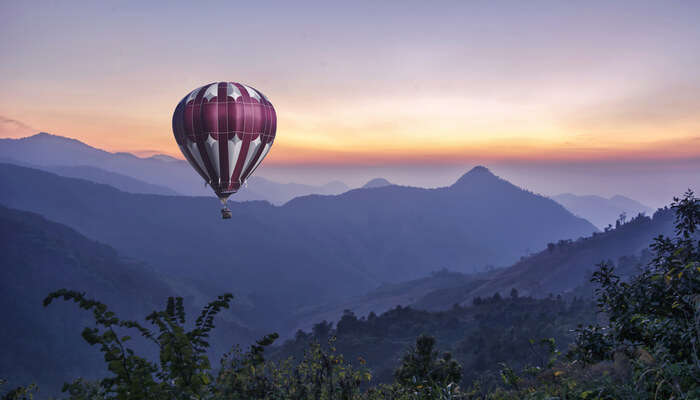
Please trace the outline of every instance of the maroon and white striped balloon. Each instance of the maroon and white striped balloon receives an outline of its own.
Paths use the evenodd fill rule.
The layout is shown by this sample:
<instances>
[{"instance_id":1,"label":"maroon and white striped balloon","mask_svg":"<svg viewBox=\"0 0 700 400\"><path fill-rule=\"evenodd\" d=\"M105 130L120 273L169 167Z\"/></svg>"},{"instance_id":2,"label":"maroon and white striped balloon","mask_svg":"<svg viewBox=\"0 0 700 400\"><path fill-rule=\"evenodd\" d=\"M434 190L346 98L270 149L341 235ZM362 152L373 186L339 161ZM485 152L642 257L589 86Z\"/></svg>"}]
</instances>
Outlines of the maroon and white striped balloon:
<instances>
[{"instance_id":1,"label":"maroon and white striped balloon","mask_svg":"<svg viewBox=\"0 0 700 400\"><path fill-rule=\"evenodd\" d=\"M234 82L219 82L205 85L192 91L180 101L174 112L172 125L175 138L185 158L213 189L218 197L223 201L236 192L260 164L271 148L276 134L276 114L272 103L259 91L247 85Z\"/></svg>"}]
</instances>

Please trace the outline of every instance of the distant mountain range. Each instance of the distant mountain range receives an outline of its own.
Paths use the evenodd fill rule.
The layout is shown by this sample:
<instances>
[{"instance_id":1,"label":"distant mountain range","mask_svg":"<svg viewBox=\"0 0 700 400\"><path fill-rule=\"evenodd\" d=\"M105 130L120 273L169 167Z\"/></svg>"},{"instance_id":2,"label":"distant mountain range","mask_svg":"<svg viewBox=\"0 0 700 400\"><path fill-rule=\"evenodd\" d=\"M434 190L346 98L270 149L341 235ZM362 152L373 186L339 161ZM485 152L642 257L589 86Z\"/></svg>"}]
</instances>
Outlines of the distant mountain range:
<instances>
[{"instance_id":1,"label":"distant mountain range","mask_svg":"<svg viewBox=\"0 0 700 400\"><path fill-rule=\"evenodd\" d=\"M77 140L43 132L20 139L0 139L0 162L7 162L24 166L40 168L63 176L79 178L110 185L127 192L147 194L213 196L210 190L185 161L151 151L139 152L143 157L124 152L111 153L88 145ZM566 193L550 197L576 215L588 220L602 230L609 224L614 224L623 211L630 218L641 212L649 214L653 211L641 203L623 196L615 196L608 199L598 196L582 196ZM264 200L276 205L281 205L296 197L313 194L332 195L344 193L350 189L343 183L337 180L323 185L311 185L296 183L279 183L254 175L245 187L232 197L232 201ZM376 178L367 182L362 188L376 188L393 185L385 178Z\"/></svg>"},{"instance_id":2,"label":"distant mountain range","mask_svg":"<svg viewBox=\"0 0 700 400\"><path fill-rule=\"evenodd\" d=\"M583 196L566 193L550 197L554 200L561 204L574 214L584 218L591 222L602 230L610 224L614 226L620 215L624 213L628 220L634 218L640 213L650 215L654 210L634 200L627 197L618 195L608 198L592 195L583 195Z\"/></svg>"},{"instance_id":3,"label":"distant mountain range","mask_svg":"<svg viewBox=\"0 0 700 400\"><path fill-rule=\"evenodd\" d=\"M176 194L202 196L213 196L212 192L186 162L166 155L155 155L145 158L138 157L129 153L112 153L92 147L77 140L41 132L35 135L19 139L0 139L0 160L26 166L36 166L64 176L77 177L101 183L109 184L125 191L154 194ZM234 201L265 200L275 204L282 204L295 197L311 194L338 194L348 190L347 186L337 181L318 186L291 183L285 184L274 182L258 176L253 176L249 181L249 186L255 190L244 187L230 199ZM136 180L127 182L124 177Z\"/></svg>"},{"instance_id":4,"label":"distant mountain range","mask_svg":"<svg viewBox=\"0 0 700 400\"><path fill-rule=\"evenodd\" d=\"M589 223L574 216L552 200L525 191L495 176L484 167L475 168L449 187L430 189L395 186L353 190L337 196L314 195L297 198L278 208L263 202L236 203L231 207L233 219L225 222L218 218L217 199L175 196L162 196L126 193L107 186L4 163L0 167L0 203L11 207L35 212L76 229L85 235L111 245L127 256L146 261L161 273L180 276L207 288L203 292L230 290L247 295L256 306L263 304L268 313L251 310L250 318L275 319L275 310L287 316L290 309L359 294L386 282L418 278L443 267L464 272L480 271L488 264L504 266L511 264L523 255L544 248L549 241L586 236L597 229Z\"/></svg>"},{"instance_id":5,"label":"distant mountain range","mask_svg":"<svg viewBox=\"0 0 700 400\"><path fill-rule=\"evenodd\" d=\"M467 274L445 270L432 272L428 277L392 284L387 284L368 293L336 303L332 303L300 310L296 317L298 329L309 330L314 324L324 320L337 321L347 309L359 316L365 316L370 312L381 313L399 305L425 310L447 310L455 304L469 306L475 297L487 298L497 293L507 297L514 288L522 295L542 298L552 294L572 292L578 295L593 297L587 280L600 262L604 261L613 263L618 274L624 278L637 274L637 268L649 261L649 246L658 235L672 235L674 218L672 210L662 208L651 217L637 217L615 229L573 241L565 240L550 244L547 249L522 259L510 267L488 271L477 274Z\"/></svg>"},{"instance_id":6,"label":"distant mountain range","mask_svg":"<svg viewBox=\"0 0 700 400\"><path fill-rule=\"evenodd\" d=\"M471 296L488 296L498 291L505 294L513 288L518 289L522 294L543 297L551 293L558 293L573 289L582 284L590 277L590 273L596 269L596 265L603 261L618 263L621 258L636 257L648 249L654 238L661 234L672 235L674 216L672 210L663 209L658 211L651 217L638 217L608 232L600 233L572 242L563 240L549 245L547 249L524 259L499 273L484 284L471 292ZM635 266L626 265L622 268L618 267L618 273L630 275L636 273Z\"/></svg>"},{"instance_id":7,"label":"distant mountain range","mask_svg":"<svg viewBox=\"0 0 700 400\"><path fill-rule=\"evenodd\" d=\"M214 198L128 193L127 190L163 190L115 173L93 176L104 171L87 167L63 167L55 169L80 178L68 178L37 168L0 163L0 274L3 284L0 300L8 327L0 331L1 348L0 375L16 383L26 383L29 376L53 394L63 380L77 376L95 378L104 373L100 353L83 343L79 331L92 321L72 304L56 304L45 310L39 303L48 292L63 287L84 291L104 301L125 317L140 319L174 293L185 296L190 311L216 294L232 291L236 296L234 307L223 314L215 334L213 354L219 354L233 343L247 343L262 332L279 331L287 337L298 328L308 329L320 320L337 320L347 308L360 315L380 313L398 305L438 311L456 304L470 305L475 296L507 295L514 287L523 295L541 296L575 290L600 260L617 261L628 272L655 235L672 232L671 210L660 210L651 217L639 217L604 234L551 199L525 191L498 177L484 167L474 168L449 187L426 189L387 184L352 190L339 195L313 195L298 197L279 207L259 201L232 204L233 220L221 221ZM91 180L111 180L121 190Z\"/></svg>"},{"instance_id":8,"label":"distant mountain range","mask_svg":"<svg viewBox=\"0 0 700 400\"><path fill-rule=\"evenodd\" d=\"M32 168L36 168L67 177L82 179L97 183L106 184L125 192L134 193L168 195L178 195L178 193L168 187L147 183L128 176L94 167L86 166L60 166L42 167L27 165L22 165Z\"/></svg>"}]
</instances>

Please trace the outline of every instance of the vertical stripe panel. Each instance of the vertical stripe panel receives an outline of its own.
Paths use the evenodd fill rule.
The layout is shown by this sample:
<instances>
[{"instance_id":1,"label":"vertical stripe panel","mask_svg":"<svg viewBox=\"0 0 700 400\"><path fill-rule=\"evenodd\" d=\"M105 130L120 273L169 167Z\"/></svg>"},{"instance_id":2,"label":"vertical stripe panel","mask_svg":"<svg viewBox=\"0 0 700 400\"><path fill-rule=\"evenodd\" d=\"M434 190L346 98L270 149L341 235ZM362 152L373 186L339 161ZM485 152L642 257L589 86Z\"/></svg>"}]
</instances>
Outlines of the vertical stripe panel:
<instances>
[{"instance_id":1,"label":"vertical stripe panel","mask_svg":"<svg viewBox=\"0 0 700 400\"><path fill-rule=\"evenodd\" d=\"M230 184L230 176L228 173L229 169L228 144L229 134L228 123L227 92L228 86L226 82L222 82L218 84L217 98L218 120L218 125L217 129L218 135L216 136L219 155L219 177L222 191L228 191Z\"/></svg>"},{"instance_id":2,"label":"vertical stripe panel","mask_svg":"<svg viewBox=\"0 0 700 400\"><path fill-rule=\"evenodd\" d=\"M205 169L210 179L209 184L216 190L213 184L217 184L218 176L209 157L206 147L205 141L208 134L204 129L203 118L203 112L204 96L206 89L211 85L206 85L199 90L193 103L192 112L192 123L196 146Z\"/></svg>"}]
</instances>

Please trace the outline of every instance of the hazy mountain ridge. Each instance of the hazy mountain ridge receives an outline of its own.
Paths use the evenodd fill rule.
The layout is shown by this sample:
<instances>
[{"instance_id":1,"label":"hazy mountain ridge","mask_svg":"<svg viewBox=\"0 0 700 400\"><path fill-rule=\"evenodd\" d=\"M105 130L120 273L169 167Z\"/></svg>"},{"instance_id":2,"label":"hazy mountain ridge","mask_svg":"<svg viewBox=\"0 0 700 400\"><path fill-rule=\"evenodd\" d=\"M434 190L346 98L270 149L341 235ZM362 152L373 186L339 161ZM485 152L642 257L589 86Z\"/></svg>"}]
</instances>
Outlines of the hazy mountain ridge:
<instances>
[{"instance_id":1,"label":"hazy mountain ridge","mask_svg":"<svg viewBox=\"0 0 700 400\"><path fill-rule=\"evenodd\" d=\"M106 184L122 191L132 193L167 195L180 195L168 187L151 184L141 181L132 177L90 166L38 166L7 158L0 158L0 163L7 163L41 170L59 175L65 177L81 179L100 184Z\"/></svg>"},{"instance_id":2,"label":"hazy mountain ridge","mask_svg":"<svg viewBox=\"0 0 700 400\"><path fill-rule=\"evenodd\" d=\"M144 263L123 257L111 247L89 239L67 226L50 221L39 215L0 206L0 278L4 287L0 294L0 307L3 311L4 325L0 332L0 375L14 384L38 383L41 390L41 396L58 393L63 383L78 377L97 379L107 374L102 355L98 348L89 346L81 337L82 328L95 326L91 312L82 311L74 304L57 301L48 308L42 307L42 301L50 292L63 288L77 290L104 303L121 318L137 320L148 326L144 319L151 311L162 308L168 296L184 296L188 313L194 313L196 309L222 292L200 294L192 287L182 290L181 284L163 276ZM212 336L212 355L218 356L237 343L245 345L259 335L240 325L234 311L228 309L217 318L218 329ZM148 346L130 331L135 340L128 344L153 357L152 346Z\"/></svg>"},{"instance_id":3,"label":"hazy mountain ridge","mask_svg":"<svg viewBox=\"0 0 700 400\"><path fill-rule=\"evenodd\" d=\"M161 272L199 280L205 276L211 290L233 290L241 297L252 296L285 316L293 308L364 293L381 283L422 277L438 268L469 272L480 269L486 264L509 265L530 249L543 248L548 241L583 236L595 230L587 221L577 218L551 200L525 191L486 172L472 171L450 188L428 189L393 186L371 189L358 189L336 196L315 195L297 198L282 206L276 207L263 202L232 203L233 220L221 222L216 199L179 196L162 196L124 193L108 186L54 175L42 171L5 164L0 166L0 203L38 213L77 229L85 235L111 245L124 254L147 262ZM250 318L269 317L251 311Z\"/></svg>"},{"instance_id":4,"label":"hazy mountain ridge","mask_svg":"<svg viewBox=\"0 0 700 400\"><path fill-rule=\"evenodd\" d=\"M585 281L600 262L609 261L616 263L622 257L637 256L649 247L655 237L661 234L671 235L673 231L673 211L668 209L660 209L652 217L640 216L608 232L600 233L573 242L563 241L551 244L547 249L522 260L502 272L471 293L471 296L487 296L497 292L506 293L515 287L523 294L542 297L550 293L558 293L573 289Z\"/></svg>"},{"instance_id":5,"label":"hazy mountain ridge","mask_svg":"<svg viewBox=\"0 0 700 400\"><path fill-rule=\"evenodd\" d=\"M592 195L576 195L569 193L565 193L550 197L561 204L575 215L585 218L601 229L603 229L610 224L614 226L621 214L625 213L628 220L634 217L641 213L649 215L654 211L651 208L637 201L624 196L618 195L608 198Z\"/></svg>"},{"instance_id":6,"label":"hazy mountain ridge","mask_svg":"<svg viewBox=\"0 0 700 400\"><path fill-rule=\"evenodd\" d=\"M310 185L295 183L278 183L259 176L252 176L248 181L248 186L256 189L255 193L248 191L242 191L236 194L231 198L236 201L265 200L277 205L283 204L294 198L311 194L330 195L340 194L350 189L345 184L339 181L334 181L321 185Z\"/></svg>"},{"instance_id":7,"label":"hazy mountain ridge","mask_svg":"<svg viewBox=\"0 0 700 400\"><path fill-rule=\"evenodd\" d=\"M375 188L387 186L391 185L393 184L386 179L384 178L374 178L369 181L362 186L362 188Z\"/></svg>"},{"instance_id":8,"label":"hazy mountain ridge","mask_svg":"<svg viewBox=\"0 0 700 400\"><path fill-rule=\"evenodd\" d=\"M355 189L336 197L318 196L299 197L286 204L291 216L300 222L306 221L327 230L327 224L340 221L353 232L360 231L362 236L345 234L338 228L335 233L348 243L373 250L371 259L365 258L360 252L358 263L366 264L379 263L392 272L389 276L401 276L405 279L417 278L442 267L464 272L478 271L488 264L506 266L511 264L523 254L545 247L544 237L571 238L585 236L597 230L585 220L574 217L560 205L547 198L527 192L496 176L484 167L475 167L450 187L427 189L395 185L371 189ZM426 265L421 274L405 275L400 268L403 262ZM403 238L399 245L384 241L384 237ZM331 208L343 210L333 213L318 213Z\"/></svg>"},{"instance_id":9,"label":"hazy mountain ridge","mask_svg":"<svg viewBox=\"0 0 700 400\"><path fill-rule=\"evenodd\" d=\"M456 290L463 292L482 284L493 273L471 274L466 274L445 270L432 272L428 277L397 283L386 283L364 295L350 298L341 302L308 307L297 312L294 317L296 325L294 330L301 329L307 331L321 321L338 321L346 310L350 310L358 316L365 316L372 312L378 315L398 306L409 306L424 310L443 309L444 301L434 302L435 295L444 295L445 291Z\"/></svg>"},{"instance_id":10,"label":"hazy mountain ridge","mask_svg":"<svg viewBox=\"0 0 700 400\"><path fill-rule=\"evenodd\" d=\"M26 210L34 211L75 228L85 235L110 244L129 256L146 261L161 271L197 279L205 278L217 290L235 290L239 297L246 293L257 292L255 283L274 279L277 285L268 289L263 286L262 292L274 292L284 298L305 293L309 300L322 297L324 282L343 277L334 288L344 287L344 293L355 287L370 287L359 273L337 261L330 267L316 259L320 254L324 260L332 259L332 251L315 246L297 235L296 229L278 221L275 207L265 202L232 203L233 221L222 221L218 213L218 200L207 197L163 196L125 193L110 186L76 179L60 177L43 171L6 164L0 164L0 184L4 189L0 194L0 203ZM298 276L316 276L317 280L311 284ZM274 246L275 252L263 251L267 246ZM291 262L296 262L295 268L284 268ZM245 260L236 265L231 265L232 260ZM199 268L204 268L206 272L200 273Z\"/></svg>"},{"instance_id":11,"label":"hazy mountain ridge","mask_svg":"<svg viewBox=\"0 0 700 400\"><path fill-rule=\"evenodd\" d=\"M479 274L466 274L445 270L435 272L424 278L388 285L342 303L309 309L299 315L300 320L299 327L308 330L312 324L324 320L337 322L347 308L359 316L365 316L371 311L379 314L398 305L424 310L447 310L455 304L469 306L475 297L487 298L498 292L506 298L514 287L522 295L544 298L551 294L570 292L588 284L587 279L597 264L603 261L610 261L616 264L616 270L624 277L636 273L636 263L645 261L639 254L645 253L653 238L661 234L670 236L673 231L673 214L671 210L661 209L652 216L636 218L608 232L594 234L576 241L561 241L550 245L548 249L525 257L511 266ZM627 265L620 265L620 261L624 261Z\"/></svg>"},{"instance_id":12,"label":"hazy mountain ridge","mask_svg":"<svg viewBox=\"0 0 700 400\"><path fill-rule=\"evenodd\" d=\"M389 309L401 305L422 310L453 310L461 325L469 327L478 312L455 308L454 304L470 307L475 296L490 297L497 291L505 297L515 287L522 296L544 297L576 288L599 261L633 255L645 249L655 235L672 231L672 211L660 210L651 218L642 216L607 232L572 240L557 240L542 251L521 259L510 267L477 274L440 270L425 278L395 283L398 278L425 275L428 267L445 266L451 269L475 255L465 250L465 244L484 250L494 240L517 258L517 248L527 248L546 231L551 234L565 222L570 231L595 230L589 223L574 216L552 200L527 192L492 174L486 167L473 168L450 187L429 189L395 186L353 190L338 196L311 195L297 198L280 207L264 202L249 202L232 205L233 225L218 219L216 201L208 198L130 194L103 184L62 177L44 171L0 163L0 203L41 212L119 249L120 253L148 261L157 271L152 274L144 264L122 259L111 247L90 241L72 229L33 214L0 208L0 223L4 245L14 252L1 248L3 265L22 265L22 271L2 270L18 281L2 278L20 293L6 292L4 301L29 300L51 290L46 284L83 290L86 286L95 290L101 300L140 317L160 304L170 290L157 275L168 274L168 282L175 282L178 293L201 302L202 293L234 292L238 299L230 315L219 322L220 329L213 341L216 355L235 342L243 343L254 337L250 329L240 327L238 320L258 332L282 329L285 337L298 328L307 330L322 320L339 321L350 309L360 316L389 311L389 316L409 312L432 321L433 314ZM38 338L16 331L7 331L17 355L7 359L16 367L10 377L17 383L32 375L50 387L57 378L34 371L35 365L24 365L15 358L36 359L44 354L31 343L43 343L62 362L75 366L65 376L85 375L86 368L98 377L104 370L90 369L91 362L98 366L99 354L83 344L73 328L88 325L90 320L69 305L59 305L52 319L31 318L14 325L35 332L50 332L36 323L67 324L64 336L73 337L76 342L54 343L55 338ZM392 352L411 342L414 332L395 337L397 325L381 343L393 343ZM18 317L44 312L7 304L4 308L17 309ZM42 274L59 270L65 283ZM39 282L31 293L18 282ZM44 237L46 231L50 240L22 242L23 238ZM133 291L151 296L145 301L129 294ZM122 298L140 302L143 308L131 307ZM41 269L30 278L21 275L32 272L26 265ZM70 353L68 348L82 346L84 353ZM438 323L453 326L454 318ZM28 253L40 259L20 258ZM269 318L287 321L271 324ZM126 284L136 275L137 284ZM98 249L81 253L74 249ZM495 260L495 253L482 253ZM347 348L348 355L360 349ZM65 266L56 259L68 259ZM532 226L537 230L517 229Z\"/></svg>"},{"instance_id":13,"label":"hazy mountain ridge","mask_svg":"<svg viewBox=\"0 0 700 400\"><path fill-rule=\"evenodd\" d=\"M101 354L84 343L80 335L84 327L93 325L90 313L80 311L72 304L57 304L48 309L42 308L42 301L49 292L62 288L75 289L97 297L126 318L140 318L172 293L168 286L144 265L121 257L110 247L90 240L64 225L51 222L36 214L0 207L0 274L3 284L0 299L5 325L0 332L2 359L0 363L0 376L11 379L14 383L27 382L30 377L37 382L47 384L42 392L57 391L62 383L77 376L94 378L106 373Z\"/></svg>"},{"instance_id":14,"label":"hazy mountain ridge","mask_svg":"<svg viewBox=\"0 0 700 400\"><path fill-rule=\"evenodd\" d=\"M142 158L126 152L111 153L88 145L78 140L42 132L35 135L19 139L0 139L0 158L21 165L35 165L40 168L69 167L91 167L123 175L161 188L166 187L176 193L188 195L215 196L187 162L162 154ZM293 183L285 184L274 182L258 176L253 176L249 181L251 187L244 187L230 199L234 201L265 200L275 204L282 204L295 197L312 193L329 194L339 194L349 189L343 183L337 181L318 186ZM83 173L80 177L101 183L113 184L120 180L104 175ZM164 194L162 189L156 190L152 188L147 191L142 190L138 192ZM120 189L126 190L129 186L122 182ZM59 175L73 176L68 173L64 174L56 170Z\"/></svg>"},{"instance_id":15,"label":"hazy mountain ridge","mask_svg":"<svg viewBox=\"0 0 700 400\"><path fill-rule=\"evenodd\" d=\"M112 172L89 166L56 166L46 168L45 171L56 173L62 176L89 180L96 183L104 183L126 192L133 193L153 194L162 195L178 195L178 193L167 187L144 182L128 176Z\"/></svg>"}]
</instances>

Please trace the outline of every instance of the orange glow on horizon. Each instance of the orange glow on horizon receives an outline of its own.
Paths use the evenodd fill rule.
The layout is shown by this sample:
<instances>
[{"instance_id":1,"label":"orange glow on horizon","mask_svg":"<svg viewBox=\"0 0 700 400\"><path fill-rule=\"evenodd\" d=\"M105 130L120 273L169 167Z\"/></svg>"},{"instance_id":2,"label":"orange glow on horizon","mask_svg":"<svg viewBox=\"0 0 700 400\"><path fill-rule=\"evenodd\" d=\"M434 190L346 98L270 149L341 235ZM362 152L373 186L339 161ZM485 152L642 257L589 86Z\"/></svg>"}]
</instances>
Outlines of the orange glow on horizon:
<instances>
[{"instance_id":1,"label":"orange glow on horizon","mask_svg":"<svg viewBox=\"0 0 700 400\"><path fill-rule=\"evenodd\" d=\"M560 142L517 138L475 141L471 143L437 143L429 144L410 142L378 145L371 148L364 148L358 145L314 146L304 143L296 143L280 135L265 161L269 165L378 165L401 164L455 164L467 162L532 162L536 163L563 162L648 161L673 160L696 158L700 155L700 137L688 139L651 141L593 145L589 143ZM144 147L131 147L113 146L107 141L102 142L90 137L73 136L89 145L111 152L129 152L141 157L148 157L157 154L163 154L180 159L185 159L170 137L160 142L144 143ZM18 138L32 135L27 133L20 135L2 135L6 137Z\"/></svg>"},{"instance_id":2,"label":"orange glow on horizon","mask_svg":"<svg viewBox=\"0 0 700 400\"><path fill-rule=\"evenodd\" d=\"M577 107L557 105L549 102L512 103L447 96L443 98L423 97L419 98L397 97L378 99L331 99L314 108L290 98L282 98L277 104L279 125L275 144L265 161L265 165L326 165L449 164L469 162L581 162L665 160L698 158L700 151L700 115L647 121L643 118L621 120L619 116L584 112ZM67 103L64 108L37 115L30 109L16 110L14 122L0 121L0 137L23 137L41 131L77 139L89 145L113 152L126 151L142 156L160 153L183 159L170 132L171 103L169 95L154 100L150 107L138 108L136 114L122 115L100 104L93 110L88 104L76 109ZM28 121L28 126L17 121Z\"/></svg>"}]
</instances>

